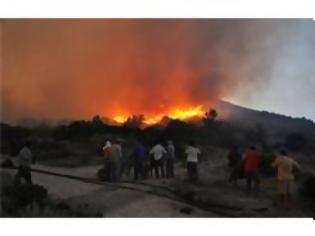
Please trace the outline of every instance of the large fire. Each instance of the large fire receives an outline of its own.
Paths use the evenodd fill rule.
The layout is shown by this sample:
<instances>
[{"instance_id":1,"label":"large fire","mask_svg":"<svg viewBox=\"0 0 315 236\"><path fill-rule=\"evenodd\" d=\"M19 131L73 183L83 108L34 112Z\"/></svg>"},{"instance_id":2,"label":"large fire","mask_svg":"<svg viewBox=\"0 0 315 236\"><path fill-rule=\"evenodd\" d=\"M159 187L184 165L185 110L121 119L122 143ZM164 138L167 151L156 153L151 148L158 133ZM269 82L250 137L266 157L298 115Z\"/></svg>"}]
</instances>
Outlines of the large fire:
<instances>
[{"instance_id":1,"label":"large fire","mask_svg":"<svg viewBox=\"0 0 315 236\"><path fill-rule=\"evenodd\" d=\"M204 40L192 22L168 22L156 20L142 21L135 20L101 21L76 22L70 21L49 23L45 21L9 23L6 29L5 53L7 52L5 81L7 108L12 110L6 110L7 120L13 120L18 117L32 117L45 120L59 120L88 119L98 114L107 122L111 124L122 124L134 115L144 114L143 126L166 122L166 118L194 121L203 116L207 107L212 107L212 100L221 96L221 80L220 69L213 57L213 51L200 45ZM23 90L29 91L28 97L24 96ZM39 52L30 58L34 51ZM207 48L213 44L207 42Z\"/></svg>"},{"instance_id":2,"label":"large fire","mask_svg":"<svg viewBox=\"0 0 315 236\"><path fill-rule=\"evenodd\" d=\"M169 112L151 115L146 115L145 114L143 123L147 125L151 125L159 123L164 117L167 117L171 119L188 120L194 118L198 118L202 117L205 113L205 111L202 105L198 105L198 106L183 108L175 108L170 110ZM130 115L115 115L113 118L114 121L120 124L122 124L127 121L128 117L130 117Z\"/></svg>"}]
</instances>

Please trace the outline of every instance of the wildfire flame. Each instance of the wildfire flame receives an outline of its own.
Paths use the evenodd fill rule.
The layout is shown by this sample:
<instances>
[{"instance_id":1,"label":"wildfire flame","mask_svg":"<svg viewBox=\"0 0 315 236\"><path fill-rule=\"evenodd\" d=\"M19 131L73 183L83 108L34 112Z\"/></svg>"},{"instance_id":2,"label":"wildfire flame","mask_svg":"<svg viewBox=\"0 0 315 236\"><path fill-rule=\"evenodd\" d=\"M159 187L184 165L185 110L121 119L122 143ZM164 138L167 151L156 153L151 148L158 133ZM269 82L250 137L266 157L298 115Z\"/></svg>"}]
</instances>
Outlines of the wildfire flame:
<instances>
[{"instance_id":1,"label":"wildfire flame","mask_svg":"<svg viewBox=\"0 0 315 236\"><path fill-rule=\"evenodd\" d=\"M164 117L167 117L171 119L187 120L196 117L202 117L205 113L205 111L202 105L198 105L198 106L186 108L176 108L171 110L167 113L156 114L154 115L149 115L145 116L143 123L147 125L151 125L159 123ZM113 120L118 123L121 124L125 123L130 116L126 115L117 115L113 117Z\"/></svg>"}]
</instances>

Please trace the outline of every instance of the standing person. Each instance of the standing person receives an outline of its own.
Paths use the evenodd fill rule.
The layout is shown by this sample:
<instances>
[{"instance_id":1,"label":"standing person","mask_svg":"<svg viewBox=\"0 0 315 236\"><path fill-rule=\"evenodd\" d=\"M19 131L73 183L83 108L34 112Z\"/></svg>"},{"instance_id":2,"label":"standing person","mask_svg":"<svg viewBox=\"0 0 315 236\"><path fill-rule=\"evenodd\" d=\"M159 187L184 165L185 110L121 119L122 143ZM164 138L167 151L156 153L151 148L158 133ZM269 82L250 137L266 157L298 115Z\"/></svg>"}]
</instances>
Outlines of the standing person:
<instances>
[{"instance_id":1,"label":"standing person","mask_svg":"<svg viewBox=\"0 0 315 236\"><path fill-rule=\"evenodd\" d=\"M110 146L111 148L111 143L110 141L106 141L105 146L101 149L103 149L104 159L104 167L105 175L104 177L106 181L107 179L107 181L111 179L111 165L110 158L111 154L110 151L111 153Z\"/></svg>"},{"instance_id":2,"label":"standing person","mask_svg":"<svg viewBox=\"0 0 315 236\"><path fill-rule=\"evenodd\" d=\"M128 177L130 176L131 170L134 166L134 152L132 152L127 155L125 155L124 171L125 175Z\"/></svg>"},{"instance_id":3,"label":"standing person","mask_svg":"<svg viewBox=\"0 0 315 236\"><path fill-rule=\"evenodd\" d=\"M195 182L198 180L198 170L197 165L199 160L198 159L198 154L199 156L201 152L200 151L196 146L196 145L194 141L190 141L190 142L187 148L186 148L185 152L187 156L187 169L188 177L190 181Z\"/></svg>"},{"instance_id":4,"label":"standing person","mask_svg":"<svg viewBox=\"0 0 315 236\"><path fill-rule=\"evenodd\" d=\"M123 139L117 139L117 143L119 151L119 178L120 180L123 174L123 172L125 165L125 161L123 153L122 145L123 141Z\"/></svg>"},{"instance_id":5,"label":"standing person","mask_svg":"<svg viewBox=\"0 0 315 236\"><path fill-rule=\"evenodd\" d=\"M153 167L155 171L155 174L156 178L159 178L159 170L160 168L161 172L162 177L165 177L165 175L163 163L163 157L167 152L163 146L159 143L158 143L150 150L150 154L154 155L153 156Z\"/></svg>"},{"instance_id":6,"label":"standing person","mask_svg":"<svg viewBox=\"0 0 315 236\"><path fill-rule=\"evenodd\" d=\"M153 172L155 163L154 158L154 156L152 155L150 155L152 153L149 153L149 167L150 173L150 177L153 177Z\"/></svg>"},{"instance_id":7,"label":"standing person","mask_svg":"<svg viewBox=\"0 0 315 236\"><path fill-rule=\"evenodd\" d=\"M229 152L227 156L228 160L228 169L227 174L229 182L233 182L237 183L237 179L239 178L240 169L239 171L240 164L242 157L240 152L239 151L237 146L233 146L231 150Z\"/></svg>"},{"instance_id":8,"label":"standing person","mask_svg":"<svg viewBox=\"0 0 315 236\"><path fill-rule=\"evenodd\" d=\"M122 149L120 141L118 139L114 139L114 141L110 148L110 158L111 178L110 178L112 182L116 182L120 180L120 171L122 155Z\"/></svg>"},{"instance_id":9,"label":"standing person","mask_svg":"<svg viewBox=\"0 0 315 236\"><path fill-rule=\"evenodd\" d=\"M137 140L134 152L134 179L136 180L140 177L142 180L145 176L144 169L146 150L145 148L139 140Z\"/></svg>"},{"instance_id":10,"label":"standing person","mask_svg":"<svg viewBox=\"0 0 315 236\"><path fill-rule=\"evenodd\" d=\"M149 151L148 151L150 148L146 146L144 146L145 150L145 154L144 167L144 174L145 178L152 177L152 171L153 169L152 170L153 162L153 156L152 159L150 154L149 156Z\"/></svg>"},{"instance_id":11,"label":"standing person","mask_svg":"<svg viewBox=\"0 0 315 236\"><path fill-rule=\"evenodd\" d=\"M280 197L280 201L285 205L287 205L291 197L292 191L292 187L294 179L294 175L293 172L295 168L299 169L300 168L298 163L290 157L287 155L286 151L282 150L279 156L278 155L272 164L272 165L277 171L277 178L278 186Z\"/></svg>"},{"instance_id":12,"label":"standing person","mask_svg":"<svg viewBox=\"0 0 315 236\"><path fill-rule=\"evenodd\" d=\"M16 176L16 181L19 182L20 182L20 178L24 178L27 184L32 184L31 167L33 157L32 153L30 149L31 145L31 141L27 141L23 148L20 151L18 155L18 170Z\"/></svg>"},{"instance_id":13,"label":"standing person","mask_svg":"<svg viewBox=\"0 0 315 236\"><path fill-rule=\"evenodd\" d=\"M260 180L259 177L259 169L261 161L261 157L260 156L256 150L255 146L252 146L245 152L244 157L244 173L246 177L247 184L247 188L248 192L251 192L252 188L252 183L254 180L254 185L257 190L259 189Z\"/></svg>"},{"instance_id":14,"label":"standing person","mask_svg":"<svg viewBox=\"0 0 315 236\"><path fill-rule=\"evenodd\" d=\"M167 178L173 178L174 176L174 170L175 154L175 148L172 141L170 140L168 141L167 152L166 169L166 174Z\"/></svg>"}]
</instances>

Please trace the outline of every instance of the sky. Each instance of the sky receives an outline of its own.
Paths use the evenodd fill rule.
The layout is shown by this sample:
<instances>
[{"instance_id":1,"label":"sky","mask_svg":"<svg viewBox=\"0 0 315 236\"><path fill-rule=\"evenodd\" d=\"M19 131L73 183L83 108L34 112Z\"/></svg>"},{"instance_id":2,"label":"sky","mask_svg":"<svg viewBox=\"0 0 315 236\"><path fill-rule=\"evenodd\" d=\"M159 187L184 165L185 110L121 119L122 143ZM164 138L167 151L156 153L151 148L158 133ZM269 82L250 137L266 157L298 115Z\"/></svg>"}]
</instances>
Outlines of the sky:
<instances>
[{"instance_id":1,"label":"sky","mask_svg":"<svg viewBox=\"0 0 315 236\"><path fill-rule=\"evenodd\" d=\"M315 23L310 19L158 19L85 19L51 20L11 19L0 21L1 59L0 57L2 121L12 123L27 118L54 121L65 119L88 119L95 115L112 118L119 115L143 114L148 117L160 114L168 114L179 109L192 109L199 106L210 107L216 99L223 99L247 107L298 117L304 117L315 120Z\"/></svg>"}]
</instances>

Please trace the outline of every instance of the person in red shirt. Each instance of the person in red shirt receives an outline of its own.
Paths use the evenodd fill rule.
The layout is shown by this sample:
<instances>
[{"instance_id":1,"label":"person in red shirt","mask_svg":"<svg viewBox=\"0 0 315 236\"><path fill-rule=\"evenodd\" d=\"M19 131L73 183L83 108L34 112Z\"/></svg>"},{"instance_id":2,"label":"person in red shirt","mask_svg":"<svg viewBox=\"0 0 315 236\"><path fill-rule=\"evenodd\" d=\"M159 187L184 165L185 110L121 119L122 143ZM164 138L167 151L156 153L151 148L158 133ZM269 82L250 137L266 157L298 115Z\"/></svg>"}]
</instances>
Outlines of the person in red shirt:
<instances>
[{"instance_id":1,"label":"person in red shirt","mask_svg":"<svg viewBox=\"0 0 315 236\"><path fill-rule=\"evenodd\" d=\"M258 190L260 181L259 178L259 169L261 161L261 158L256 149L254 146L252 146L245 152L244 157L244 171L246 178L248 190L250 192L252 189L252 182L254 182L255 186L256 190L257 188Z\"/></svg>"}]
</instances>

